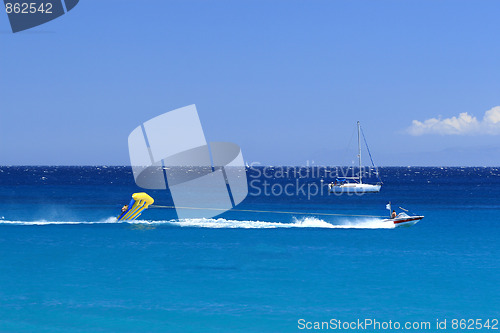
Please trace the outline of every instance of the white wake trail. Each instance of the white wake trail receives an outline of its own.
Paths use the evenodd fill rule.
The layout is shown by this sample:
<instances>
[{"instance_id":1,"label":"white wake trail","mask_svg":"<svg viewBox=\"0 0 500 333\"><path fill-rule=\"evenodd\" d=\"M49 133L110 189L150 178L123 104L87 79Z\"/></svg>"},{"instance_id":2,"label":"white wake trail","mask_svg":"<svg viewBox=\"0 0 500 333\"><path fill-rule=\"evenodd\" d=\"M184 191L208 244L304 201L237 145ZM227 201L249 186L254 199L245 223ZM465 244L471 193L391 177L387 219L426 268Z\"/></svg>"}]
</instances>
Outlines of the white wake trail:
<instances>
[{"instance_id":1,"label":"white wake trail","mask_svg":"<svg viewBox=\"0 0 500 333\"><path fill-rule=\"evenodd\" d=\"M292 223L278 222L270 222L254 220L229 220L221 218L214 219L212 218L196 218L176 220L154 221L139 220L127 222L117 221L115 217L110 217L100 221L48 221L44 220L32 221L15 221L1 220L0 225L68 225L91 224L99 225L100 224L135 224L158 225L168 225L180 227L223 229L261 229L284 228L317 228L340 229L391 229L395 227L392 223L384 222L380 219L375 218L353 219L347 219L341 220L331 223L315 217L310 217L294 218Z\"/></svg>"},{"instance_id":2,"label":"white wake trail","mask_svg":"<svg viewBox=\"0 0 500 333\"><path fill-rule=\"evenodd\" d=\"M218 228L229 228L258 229L281 228L318 228L341 229L391 229L395 226L391 223L384 222L380 219L373 218L365 219L342 220L335 224L327 222L321 219L314 217L304 217L302 218L294 218L294 222L290 223L278 222L273 222L246 220L227 220L222 218L214 219L200 218L165 221L136 221L136 223L161 224L168 224L183 227Z\"/></svg>"}]
</instances>

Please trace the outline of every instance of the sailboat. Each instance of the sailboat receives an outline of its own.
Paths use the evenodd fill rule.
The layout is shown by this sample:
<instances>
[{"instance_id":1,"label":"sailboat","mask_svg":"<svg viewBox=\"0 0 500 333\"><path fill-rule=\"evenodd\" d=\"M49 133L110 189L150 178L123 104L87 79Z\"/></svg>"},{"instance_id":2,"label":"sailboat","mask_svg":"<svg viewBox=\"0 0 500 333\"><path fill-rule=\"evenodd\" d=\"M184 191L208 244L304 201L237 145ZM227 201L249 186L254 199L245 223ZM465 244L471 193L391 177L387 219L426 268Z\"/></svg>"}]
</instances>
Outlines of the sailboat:
<instances>
[{"instance_id":1,"label":"sailboat","mask_svg":"<svg viewBox=\"0 0 500 333\"><path fill-rule=\"evenodd\" d=\"M337 178L336 181L329 184L329 189L330 193L376 193L380 191L382 183L379 177L379 182L375 184L371 184L363 183L362 175L361 152L361 135L362 135L370 157L373 166L375 167L374 163L363 133L361 129L360 123L358 120L357 124L358 138L358 154L359 172L358 176Z\"/></svg>"}]
</instances>

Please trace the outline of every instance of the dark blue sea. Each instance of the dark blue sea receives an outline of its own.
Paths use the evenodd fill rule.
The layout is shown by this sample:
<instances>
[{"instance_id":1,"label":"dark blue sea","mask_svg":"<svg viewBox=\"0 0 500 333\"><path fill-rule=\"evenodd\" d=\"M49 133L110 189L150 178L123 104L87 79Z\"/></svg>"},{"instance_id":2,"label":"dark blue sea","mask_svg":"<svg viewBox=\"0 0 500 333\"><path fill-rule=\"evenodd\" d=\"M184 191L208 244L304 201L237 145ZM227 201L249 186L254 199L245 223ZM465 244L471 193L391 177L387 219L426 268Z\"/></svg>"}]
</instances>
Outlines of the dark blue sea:
<instances>
[{"instance_id":1,"label":"dark blue sea","mask_svg":"<svg viewBox=\"0 0 500 333\"><path fill-rule=\"evenodd\" d=\"M304 331L385 332L392 331L437 332L436 323L446 321L446 331L455 332L481 326L481 331L498 331L500 312L500 168L454 168L414 167L380 168L383 189L377 194L335 196L321 190L329 180L322 174L314 174L314 168L254 168L248 170L249 196L235 209L260 211L231 211L212 218L178 220L173 209L150 208L135 223L116 223L115 218L132 193L144 190L136 186L130 167L55 167L13 166L0 168L0 332L299 332ZM401 207L426 217L413 227L395 228L380 220L389 213L385 206L390 201L398 212ZM173 205L169 191L147 191L158 205ZM379 323L380 327L357 325L366 320ZM399 330L387 328L388 323L401 325ZM287 194L278 191L290 183ZM343 322L357 326L342 327ZM403 329L406 322L414 327Z\"/></svg>"}]
</instances>

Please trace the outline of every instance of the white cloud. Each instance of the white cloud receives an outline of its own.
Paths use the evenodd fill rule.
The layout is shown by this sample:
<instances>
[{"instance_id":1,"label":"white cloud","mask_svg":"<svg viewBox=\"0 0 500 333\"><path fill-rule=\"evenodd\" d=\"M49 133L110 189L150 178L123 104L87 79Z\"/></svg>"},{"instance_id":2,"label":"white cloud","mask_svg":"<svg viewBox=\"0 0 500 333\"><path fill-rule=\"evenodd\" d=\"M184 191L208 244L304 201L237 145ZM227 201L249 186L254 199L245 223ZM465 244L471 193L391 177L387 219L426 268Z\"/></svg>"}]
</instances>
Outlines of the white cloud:
<instances>
[{"instance_id":1,"label":"white cloud","mask_svg":"<svg viewBox=\"0 0 500 333\"><path fill-rule=\"evenodd\" d=\"M472 135L486 134L493 135L500 135L500 106L497 106L485 112L482 120L478 120L475 116L470 115L466 112L458 114L458 117L454 116L450 118L431 118L423 121L413 120L411 126L407 129L407 133L416 136L426 134L455 135L463 135L467 134Z\"/></svg>"}]
</instances>

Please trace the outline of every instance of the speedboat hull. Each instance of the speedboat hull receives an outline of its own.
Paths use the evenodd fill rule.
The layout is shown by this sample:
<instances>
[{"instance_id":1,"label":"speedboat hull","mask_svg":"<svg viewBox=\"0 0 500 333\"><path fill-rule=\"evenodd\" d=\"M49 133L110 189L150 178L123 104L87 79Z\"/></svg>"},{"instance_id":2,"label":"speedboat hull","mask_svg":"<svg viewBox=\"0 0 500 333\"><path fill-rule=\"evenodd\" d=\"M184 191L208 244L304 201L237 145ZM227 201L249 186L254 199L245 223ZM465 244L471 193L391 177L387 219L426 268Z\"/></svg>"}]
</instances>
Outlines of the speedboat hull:
<instances>
[{"instance_id":1,"label":"speedboat hull","mask_svg":"<svg viewBox=\"0 0 500 333\"><path fill-rule=\"evenodd\" d=\"M404 215L406 216L401 216L401 214L396 217L397 218L383 220L385 221L384 222L392 223L397 227L408 227L413 225L417 223L422 219L425 217L423 216L417 216L419 215L413 216L409 216L405 214Z\"/></svg>"}]
</instances>

